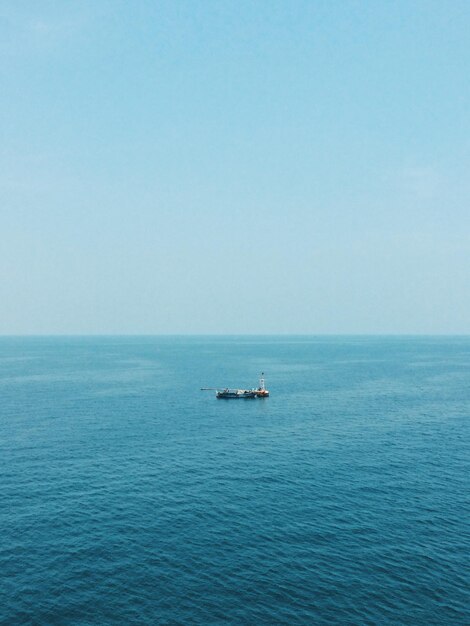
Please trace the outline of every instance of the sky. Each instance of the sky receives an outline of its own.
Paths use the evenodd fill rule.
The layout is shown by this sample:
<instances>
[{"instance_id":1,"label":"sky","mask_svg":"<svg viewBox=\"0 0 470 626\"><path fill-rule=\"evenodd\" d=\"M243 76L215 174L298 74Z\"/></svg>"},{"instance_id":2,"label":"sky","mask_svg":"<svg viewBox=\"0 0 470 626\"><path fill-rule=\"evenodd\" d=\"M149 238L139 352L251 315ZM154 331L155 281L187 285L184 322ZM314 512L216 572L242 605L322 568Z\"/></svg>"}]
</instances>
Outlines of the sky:
<instances>
[{"instance_id":1,"label":"sky","mask_svg":"<svg viewBox=\"0 0 470 626\"><path fill-rule=\"evenodd\" d=\"M93 1L6 0L0 4L0 334L470 334L470 3L466 1L249 0Z\"/></svg>"}]
</instances>

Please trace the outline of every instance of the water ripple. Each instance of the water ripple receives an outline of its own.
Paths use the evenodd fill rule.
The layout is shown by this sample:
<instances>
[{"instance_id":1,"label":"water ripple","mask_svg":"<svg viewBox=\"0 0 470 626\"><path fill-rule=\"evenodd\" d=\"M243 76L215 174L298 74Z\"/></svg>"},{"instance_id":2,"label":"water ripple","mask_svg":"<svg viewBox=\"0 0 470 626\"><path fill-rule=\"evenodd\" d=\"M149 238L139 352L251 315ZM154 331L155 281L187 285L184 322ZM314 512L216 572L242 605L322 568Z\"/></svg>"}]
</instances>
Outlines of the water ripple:
<instances>
[{"instance_id":1,"label":"water ripple","mask_svg":"<svg viewBox=\"0 0 470 626\"><path fill-rule=\"evenodd\" d=\"M1 550L0 623L5 625L222 624L308 625L312 624L455 625L470 623L469 574L470 387L466 384L470 370L470 339L422 339L228 338L126 338L64 339L0 339L0 469L1 475L0 510ZM245 381L250 365L255 379L260 367L269 373L270 400L221 403L198 389L209 380Z\"/></svg>"}]
</instances>

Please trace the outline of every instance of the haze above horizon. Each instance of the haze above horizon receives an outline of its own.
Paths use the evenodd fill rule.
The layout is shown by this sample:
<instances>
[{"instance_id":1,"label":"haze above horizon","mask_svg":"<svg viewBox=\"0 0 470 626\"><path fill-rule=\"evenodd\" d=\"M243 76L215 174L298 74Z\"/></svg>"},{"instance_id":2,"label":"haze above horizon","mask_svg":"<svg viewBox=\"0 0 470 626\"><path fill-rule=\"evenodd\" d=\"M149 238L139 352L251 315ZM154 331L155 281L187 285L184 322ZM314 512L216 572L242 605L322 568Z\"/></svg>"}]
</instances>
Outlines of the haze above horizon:
<instances>
[{"instance_id":1,"label":"haze above horizon","mask_svg":"<svg viewBox=\"0 0 470 626\"><path fill-rule=\"evenodd\" d=\"M461 1L383 2L168 2L104 0L97 2L5 2L0 8L1 143L0 150L0 268L0 335L51 335L268 334L297 335L470 334L470 141L469 137L470 3Z\"/></svg>"}]
</instances>

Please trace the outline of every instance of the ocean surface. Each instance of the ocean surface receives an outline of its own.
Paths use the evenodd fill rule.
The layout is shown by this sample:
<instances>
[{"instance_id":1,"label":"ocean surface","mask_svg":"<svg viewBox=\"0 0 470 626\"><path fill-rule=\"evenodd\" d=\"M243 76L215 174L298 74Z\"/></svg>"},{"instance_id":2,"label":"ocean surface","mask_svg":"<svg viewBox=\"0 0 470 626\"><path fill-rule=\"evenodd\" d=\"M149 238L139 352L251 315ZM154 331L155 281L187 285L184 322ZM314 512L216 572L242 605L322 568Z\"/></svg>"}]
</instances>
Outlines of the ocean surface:
<instances>
[{"instance_id":1,"label":"ocean surface","mask_svg":"<svg viewBox=\"0 0 470 626\"><path fill-rule=\"evenodd\" d=\"M470 338L452 337L119 337L85 338L0 338L0 623L7 625L278 625L470 625ZM251 400L220 400L200 387L255 386L263 370L271 398Z\"/></svg>"}]
</instances>

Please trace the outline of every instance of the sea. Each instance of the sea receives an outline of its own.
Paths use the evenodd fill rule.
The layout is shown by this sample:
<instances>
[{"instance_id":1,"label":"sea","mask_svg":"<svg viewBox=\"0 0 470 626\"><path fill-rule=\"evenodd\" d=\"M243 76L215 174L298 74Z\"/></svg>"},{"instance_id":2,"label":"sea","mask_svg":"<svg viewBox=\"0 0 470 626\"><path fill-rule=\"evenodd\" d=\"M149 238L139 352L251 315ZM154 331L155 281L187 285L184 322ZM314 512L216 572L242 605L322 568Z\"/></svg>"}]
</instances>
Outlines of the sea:
<instances>
[{"instance_id":1,"label":"sea","mask_svg":"<svg viewBox=\"0 0 470 626\"><path fill-rule=\"evenodd\" d=\"M2 337L0 346L0 624L8 626L207 625L424 625L470 625L470 337L243 336L105 337ZM221 400L201 387L256 387L263 371L270 398Z\"/></svg>"}]
</instances>

